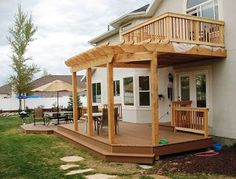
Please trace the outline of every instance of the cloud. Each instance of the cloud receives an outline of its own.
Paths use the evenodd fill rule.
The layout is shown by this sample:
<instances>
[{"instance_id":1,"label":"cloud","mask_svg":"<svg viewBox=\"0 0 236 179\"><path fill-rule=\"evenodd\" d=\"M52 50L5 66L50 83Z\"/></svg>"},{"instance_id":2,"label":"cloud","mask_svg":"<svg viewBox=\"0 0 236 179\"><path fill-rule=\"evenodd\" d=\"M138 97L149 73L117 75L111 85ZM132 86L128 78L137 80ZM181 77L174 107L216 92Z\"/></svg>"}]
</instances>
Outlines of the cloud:
<instances>
[{"instance_id":1,"label":"cloud","mask_svg":"<svg viewBox=\"0 0 236 179\"><path fill-rule=\"evenodd\" d=\"M0 57L1 71L4 70L4 73L0 73L0 85L4 84L11 71L9 67L11 61L9 57L10 55L10 50L5 37L8 35L8 27L12 24L14 15L16 11L18 3L21 1L23 10L32 13L33 22L38 28L36 35L36 40L31 43L29 47L26 55L32 57L34 62L42 69L46 68L50 74L70 74L64 63L65 60L91 47L88 43L88 41L106 31L109 23L115 19L125 14L150 2L152 0L145 0L141 1L133 0L93 0L93 1L77 0L23 0L25 1L15 0L10 1L6 0L0 0L0 26L3 27L0 31L1 32L0 43Z\"/></svg>"}]
</instances>

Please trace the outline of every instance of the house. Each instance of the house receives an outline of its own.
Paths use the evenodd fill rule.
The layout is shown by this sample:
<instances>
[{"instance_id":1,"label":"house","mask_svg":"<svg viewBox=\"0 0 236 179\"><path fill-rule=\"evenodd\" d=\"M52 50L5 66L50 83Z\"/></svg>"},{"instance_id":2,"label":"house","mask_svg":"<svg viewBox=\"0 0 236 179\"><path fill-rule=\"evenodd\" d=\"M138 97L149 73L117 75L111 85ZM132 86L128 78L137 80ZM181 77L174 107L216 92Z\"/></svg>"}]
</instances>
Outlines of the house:
<instances>
[{"instance_id":1,"label":"house","mask_svg":"<svg viewBox=\"0 0 236 179\"><path fill-rule=\"evenodd\" d=\"M50 108L56 105L56 100L57 94L54 92L32 92L32 94L28 95L27 99L23 100L23 108L29 107L30 108L36 108L40 106L42 107L42 106L46 108ZM16 95L11 89L10 85L7 84L0 87L0 97L1 101L0 105L0 109L4 111L18 110L19 106L19 100L18 100ZM57 80L60 80L66 82L70 84L72 83L71 76L69 75L49 75L37 79L32 82L33 88L36 88ZM81 101L85 106L86 102L86 95L85 97L86 92L86 88L85 82L81 80L83 76L79 75L78 74L77 79L79 81L78 85L79 93ZM61 92L59 93L60 105L64 107L67 107L69 98L71 94L71 92Z\"/></svg>"},{"instance_id":2,"label":"house","mask_svg":"<svg viewBox=\"0 0 236 179\"><path fill-rule=\"evenodd\" d=\"M96 47L90 50L82 52L66 61L66 65L71 69L74 80L78 71L87 69L88 126L86 136L91 140L98 142L101 138L97 138L93 131L92 112L92 105L97 104L101 105L108 104L109 116L108 136L105 141L110 148L110 154L99 152L109 161L147 161L154 156L154 160L163 155L212 146L210 135L226 138L236 139L235 121L235 93L236 88L235 77L235 62L236 52L234 43L236 39L235 33L233 0L224 1L220 0L180 0L176 1L170 0L155 0L149 4L117 19L110 24L113 29L89 41ZM114 128L114 115L113 111L115 103L122 103L122 109L124 126L131 125L124 132L130 140L122 143L122 135L115 135ZM197 138L199 143L186 140L181 142L173 141L168 145L164 146L158 145L161 137L172 139L180 137L180 133L184 135L202 135L201 139ZM163 123L170 124L175 132L169 135L162 132ZM149 128L145 133L138 126L144 125L149 122ZM80 127L75 119L73 130L81 132ZM143 137L150 133L149 137L139 143L139 139ZM150 140L149 149L145 148L146 140ZM74 89L74 98L76 101L76 89ZM96 69L92 76L91 69ZM144 154L151 154L145 158Z\"/></svg>"},{"instance_id":3,"label":"house","mask_svg":"<svg viewBox=\"0 0 236 179\"><path fill-rule=\"evenodd\" d=\"M10 86L11 85L6 84L0 87L0 98L9 98L11 96L12 92Z\"/></svg>"},{"instance_id":4,"label":"house","mask_svg":"<svg viewBox=\"0 0 236 179\"><path fill-rule=\"evenodd\" d=\"M70 84L72 84L71 76L69 75L46 75L48 76L44 76L37 79L32 82L33 88L37 88L51 82L56 80L60 80L66 82ZM12 92L11 88L9 84L6 84L0 87L0 98L10 98L12 95L15 96ZM42 98L56 97L56 94L53 92L34 92L30 95L34 96L38 96ZM77 76L79 82L80 81L82 82L78 83L78 88L80 91L81 92L80 95L85 95L85 92L86 86L84 81L81 81L83 76ZM70 96L71 94L71 92L61 92L60 95L60 97L65 96Z\"/></svg>"}]
</instances>

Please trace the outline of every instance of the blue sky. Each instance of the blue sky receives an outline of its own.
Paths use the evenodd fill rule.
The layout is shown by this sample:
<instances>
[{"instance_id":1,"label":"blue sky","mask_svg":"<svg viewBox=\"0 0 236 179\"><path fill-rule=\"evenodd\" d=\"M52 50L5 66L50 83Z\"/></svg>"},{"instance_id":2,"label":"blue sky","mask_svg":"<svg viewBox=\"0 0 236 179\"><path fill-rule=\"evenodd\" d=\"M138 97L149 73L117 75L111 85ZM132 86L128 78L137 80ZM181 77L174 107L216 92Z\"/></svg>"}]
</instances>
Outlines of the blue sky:
<instances>
[{"instance_id":1,"label":"blue sky","mask_svg":"<svg viewBox=\"0 0 236 179\"><path fill-rule=\"evenodd\" d=\"M82 0L8 0L0 0L0 7L0 67L1 71L0 76L0 86L6 83L7 80L12 71L10 67L11 61L9 57L11 52L8 44L6 38L8 35L8 29L12 26L16 10L19 3L21 3L23 11L33 15L33 22L39 28L35 36L36 40L30 44L26 55L33 58L33 62L38 65L42 69L46 69L51 74L70 74L64 63L66 59L92 47L87 42L91 39L102 33L106 32L109 23L119 17L131 11L151 2L151 0L92 0L88 1ZM41 76L40 72L37 76Z\"/></svg>"}]
</instances>

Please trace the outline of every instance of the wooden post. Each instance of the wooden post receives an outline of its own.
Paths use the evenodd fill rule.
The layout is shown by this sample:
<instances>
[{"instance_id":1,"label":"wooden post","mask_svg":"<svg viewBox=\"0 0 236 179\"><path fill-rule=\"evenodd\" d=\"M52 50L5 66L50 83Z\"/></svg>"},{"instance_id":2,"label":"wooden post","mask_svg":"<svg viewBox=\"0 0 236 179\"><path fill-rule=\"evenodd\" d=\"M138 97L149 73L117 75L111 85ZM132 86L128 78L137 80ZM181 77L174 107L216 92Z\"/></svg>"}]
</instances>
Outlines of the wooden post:
<instances>
[{"instance_id":1,"label":"wooden post","mask_svg":"<svg viewBox=\"0 0 236 179\"><path fill-rule=\"evenodd\" d=\"M202 36L202 33L200 29L200 22L199 21L195 21L195 29L194 33L195 37L195 41L198 42L200 41L200 33L201 35ZM201 38L202 38L202 37L201 37Z\"/></svg>"},{"instance_id":2,"label":"wooden post","mask_svg":"<svg viewBox=\"0 0 236 179\"><path fill-rule=\"evenodd\" d=\"M107 63L107 91L108 109L108 132L109 142L110 144L114 144L115 142L115 129L114 112L114 97L113 74L113 64L111 63Z\"/></svg>"},{"instance_id":3,"label":"wooden post","mask_svg":"<svg viewBox=\"0 0 236 179\"><path fill-rule=\"evenodd\" d=\"M173 27L172 21L172 17L167 17L167 23L166 21L167 25L167 39L170 40L172 39L172 25Z\"/></svg>"},{"instance_id":4,"label":"wooden post","mask_svg":"<svg viewBox=\"0 0 236 179\"><path fill-rule=\"evenodd\" d=\"M159 142L159 120L158 97L158 60L157 53L153 53L153 56L151 60L151 66L150 64L151 72L151 77L150 75L151 83L151 109L152 127L152 145L157 145Z\"/></svg>"},{"instance_id":5,"label":"wooden post","mask_svg":"<svg viewBox=\"0 0 236 179\"><path fill-rule=\"evenodd\" d=\"M208 137L208 110L207 108L204 112L205 119L204 123L204 127L205 129L204 128L205 132L204 136L207 137Z\"/></svg>"},{"instance_id":6,"label":"wooden post","mask_svg":"<svg viewBox=\"0 0 236 179\"><path fill-rule=\"evenodd\" d=\"M174 128L174 132L176 132L176 106L172 106L172 125ZM173 104L173 103L172 102L172 104Z\"/></svg>"},{"instance_id":7,"label":"wooden post","mask_svg":"<svg viewBox=\"0 0 236 179\"><path fill-rule=\"evenodd\" d=\"M224 25L220 25L219 30L219 37L220 35L219 39L220 38L219 44L224 45Z\"/></svg>"},{"instance_id":8,"label":"wooden post","mask_svg":"<svg viewBox=\"0 0 236 179\"><path fill-rule=\"evenodd\" d=\"M87 85L87 111L88 117L87 121L88 119L87 127L88 135L91 136L93 135L93 124L92 109L92 72L91 68L88 68L87 71L87 79L86 77Z\"/></svg>"},{"instance_id":9,"label":"wooden post","mask_svg":"<svg viewBox=\"0 0 236 179\"><path fill-rule=\"evenodd\" d=\"M73 89L72 93L73 97L73 114L74 130L77 131L78 131L78 103L77 99L78 101L77 94L78 96L77 91L77 76L76 72L73 72L72 75L72 83Z\"/></svg>"}]
</instances>

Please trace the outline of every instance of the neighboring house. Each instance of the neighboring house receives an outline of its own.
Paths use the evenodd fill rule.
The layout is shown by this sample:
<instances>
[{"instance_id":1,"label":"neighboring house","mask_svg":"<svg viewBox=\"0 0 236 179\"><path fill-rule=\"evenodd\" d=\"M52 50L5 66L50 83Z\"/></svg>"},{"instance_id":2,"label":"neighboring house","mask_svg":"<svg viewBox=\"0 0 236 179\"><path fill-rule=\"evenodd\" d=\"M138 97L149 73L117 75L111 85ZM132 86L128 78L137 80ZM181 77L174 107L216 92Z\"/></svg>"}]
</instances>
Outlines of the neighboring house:
<instances>
[{"instance_id":1,"label":"neighboring house","mask_svg":"<svg viewBox=\"0 0 236 179\"><path fill-rule=\"evenodd\" d=\"M56 80L60 80L66 82L70 84L72 84L72 77L69 75L49 75L40 78L33 81L32 84L34 88L37 88L51 82ZM78 75L77 78L78 83L79 95L84 96L85 94L86 87L86 83L83 81L82 80L83 76L82 75ZM33 95L43 97L43 98L50 97L56 97L56 93L54 92L34 92ZM70 96L71 94L71 92L61 92L59 93L60 97L65 96Z\"/></svg>"},{"instance_id":2,"label":"neighboring house","mask_svg":"<svg viewBox=\"0 0 236 179\"><path fill-rule=\"evenodd\" d=\"M72 84L71 76L69 75L49 75L37 79L32 82L33 88L37 88L51 82L56 80L60 80L66 82L70 84ZM0 87L0 98L9 98L13 95L14 98L15 96L13 93L12 95L12 89L11 91L10 85L7 84ZM34 92L30 95L33 96L38 96L42 98L47 98L56 97L56 93L54 92ZM85 93L86 85L84 81L81 81L81 80L83 76L77 76L78 80L78 88L81 96L85 95ZM59 93L60 97L66 96L70 96L71 94L71 92L61 92Z\"/></svg>"},{"instance_id":3,"label":"neighboring house","mask_svg":"<svg viewBox=\"0 0 236 179\"><path fill-rule=\"evenodd\" d=\"M7 84L0 87L0 98L9 98L11 96L12 92L10 87L11 86Z\"/></svg>"},{"instance_id":4,"label":"neighboring house","mask_svg":"<svg viewBox=\"0 0 236 179\"><path fill-rule=\"evenodd\" d=\"M236 47L235 43L236 39L236 29L234 11L235 0L155 0L150 4L138 9L119 18L110 24L114 28L90 41L95 47L68 59L65 63L70 69L74 77L79 70L87 70L86 79L87 83L88 119L86 136L87 140L78 135L77 142L102 155L109 161L123 161L144 162L145 154L150 153L152 161L163 155L209 147L213 144L207 134L228 138L236 139L236 113L235 106L236 96L235 69ZM104 139L106 146L102 149L106 152L99 152L98 148L102 148L99 144L100 137L95 136L93 130L92 105L101 105L108 104L108 137ZM121 129L123 133L115 136L114 103L122 103L123 122ZM165 133L162 124L167 122L171 123L170 136ZM83 131L77 125L76 110L74 120L74 128L69 130ZM204 134L194 142L190 133ZM163 138L169 140L170 144L162 145ZM182 141L174 141L184 136L190 136ZM85 143L95 144L99 143L94 149ZM138 130L139 126L147 126L146 130ZM65 126L61 133L67 131ZM173 132L171 129L182 132ZM91 69L96 69L93 74ZM201 136L195 134L195 138ZM140 123L151 123L146 125ZM125 125L130 126L125 129ZM143 141L138 143L139 139Z\"/></svg>"}]
</instances>

